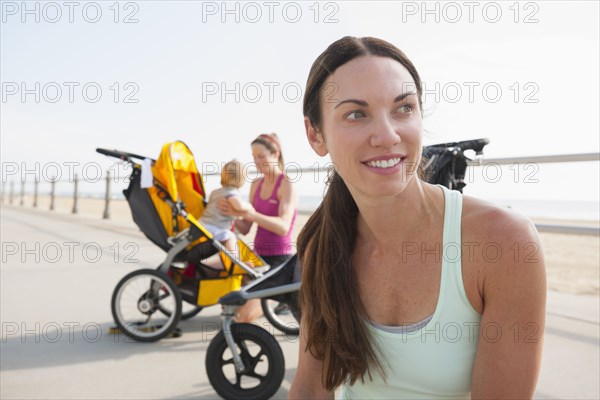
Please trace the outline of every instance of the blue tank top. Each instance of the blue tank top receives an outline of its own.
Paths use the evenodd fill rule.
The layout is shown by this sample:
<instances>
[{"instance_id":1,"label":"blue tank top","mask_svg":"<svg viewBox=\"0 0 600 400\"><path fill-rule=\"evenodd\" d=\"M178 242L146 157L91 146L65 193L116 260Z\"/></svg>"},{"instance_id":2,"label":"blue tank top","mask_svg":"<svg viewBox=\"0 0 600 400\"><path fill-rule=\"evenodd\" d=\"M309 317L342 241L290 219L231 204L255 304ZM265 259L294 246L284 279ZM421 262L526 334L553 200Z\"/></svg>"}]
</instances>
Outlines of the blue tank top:
<instances>
[{"instance_id":1,"label":"blue tank top","mask_svg":"<svg viewBox=\"0 0 600 400\"><path fill-rule=\"evenodd\" d=\"M443 252L440 290L436 309L430 320L424 325L412 325L413 329L400 333L393 333L369 324L369 329L381 353L380 358L386 374L387 383L378 373L373 374L373 382L366 376L364 384L359 381L352 386L342 386L341 399L470 399L472 370L478 341L481 316L472 307L466 295L462 277L461 248L461 225L462 197L460 193L438 185L444 189L445 206L443 236Z\"/></svg>"}]
</instances>

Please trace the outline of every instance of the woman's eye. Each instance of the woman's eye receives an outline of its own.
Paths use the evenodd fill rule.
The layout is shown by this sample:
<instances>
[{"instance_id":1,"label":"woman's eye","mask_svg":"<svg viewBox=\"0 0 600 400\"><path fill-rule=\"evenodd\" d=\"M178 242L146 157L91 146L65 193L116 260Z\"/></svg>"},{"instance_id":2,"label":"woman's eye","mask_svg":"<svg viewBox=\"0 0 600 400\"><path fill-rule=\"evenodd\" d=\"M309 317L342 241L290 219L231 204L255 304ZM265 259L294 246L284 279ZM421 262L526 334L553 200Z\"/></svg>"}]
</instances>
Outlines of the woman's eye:
<instances>
[{"instance_id":1,"label":"woman's eye","mask_svg":"<svg viewBox=\"0 0 600 400\"><path fill-rule=\"evenodd\" d=\"M405 104L398 108L402 112L408 113L412 112L414 108L413 105L409 104Z\"/></svg>"},{"instance_id":2,"label":"woman's eye","mask_svg":"<svg viewBox=\"0 0 600 400\"><path fill-rule=\"evenodd\" d=\"M346 119L355 120L365 117L365 113L361 111L353 111L345 115L345 117Z\"/></svg>"}]
</instances>

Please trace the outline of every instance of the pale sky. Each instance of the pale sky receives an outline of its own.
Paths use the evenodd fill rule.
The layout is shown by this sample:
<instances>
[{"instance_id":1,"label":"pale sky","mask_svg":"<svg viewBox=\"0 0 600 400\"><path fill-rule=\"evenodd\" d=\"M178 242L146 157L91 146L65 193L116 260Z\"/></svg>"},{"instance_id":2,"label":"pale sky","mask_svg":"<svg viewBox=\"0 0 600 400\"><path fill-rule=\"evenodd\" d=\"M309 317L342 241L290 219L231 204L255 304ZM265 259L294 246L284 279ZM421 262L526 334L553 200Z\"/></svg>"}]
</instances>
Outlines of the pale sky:
<instances>
[{"instance_id":1,"label":"pale sky","mask_svg":"<svg viewBox=\"0 0 600 400\"><path fill-rule=\"evenodd\" d=\"M37 161L41 169L51 161L61 165L75 165L81 170L90 161L108 167L112 161L93 152L96 147L116 148L157 158L162 144L179 138L190 146L201 166L237 159L251 162L250 141L261 132L277 132L282 138L285 160L305 167L328 162L313 154L305 139L302 118L302 94L311 63L331 42L347 35L380 37L397 45L414 61L426 87L425 144L488 137L491 143L485 150L486 157L501 157L599 152L599 6L597 1L473 2L231 2L161 1L113 2L78 2L71 10L61 2L3 2L0 45L2 93L1 114L1 153L4 182L14 178L6 173L15 165L32 169ZM523 182L528 170L506 169L500 183L473 182L471 194L492 198L516 198L599 201L598 162L575 164L540 164L534 173L537 183ZM308 178L299 183L303 195L318 195L323 188Z\"/></svg>"}]
</instances>

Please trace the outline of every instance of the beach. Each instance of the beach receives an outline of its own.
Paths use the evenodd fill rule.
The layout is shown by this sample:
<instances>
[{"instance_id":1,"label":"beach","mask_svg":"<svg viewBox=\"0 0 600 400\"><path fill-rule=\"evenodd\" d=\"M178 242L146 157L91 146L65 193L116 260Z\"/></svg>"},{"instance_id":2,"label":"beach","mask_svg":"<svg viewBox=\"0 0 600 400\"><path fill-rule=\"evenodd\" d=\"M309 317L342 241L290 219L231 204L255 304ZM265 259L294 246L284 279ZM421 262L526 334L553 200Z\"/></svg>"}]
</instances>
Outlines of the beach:
<instances>
[{"instance_id":1,"label":"beach","mask_svg":"<svg viewBox=\"0 0 600 400\"><path fill-rule=\"evenodd\" d=\"M547 269L548 290L576 294L600 295L600 238L596 236L541 232L540 236ZM131 218L131 214L127 202L121 199L111 199L110 204L110 221L117 224L125 229L138 230ZM104 199L80 198L78 202L78 214L72 217L82 216L102 218L105 205ZM73 199L68 197L55 197L55 210L49 211L50 200L49 196L39 196L37 209L55 213L70 214L73 206ZM591 221L555 220L547 219L532 219L534 223L598 227L599 223ZM296 223L291 236L294 243L300 231L311 214L303 212L298 213ZM19 197L14 199L12 207L19 207L32 208L33 200L32 196L26 194L23 206L19 206ZM247 243L252 243L256 228L255 227L246 235L241 238ZM521 255L526 257L533 249L524 249ZM8 200L6 196L3 205L7 205Z\"/></svg>"}]
</instances>

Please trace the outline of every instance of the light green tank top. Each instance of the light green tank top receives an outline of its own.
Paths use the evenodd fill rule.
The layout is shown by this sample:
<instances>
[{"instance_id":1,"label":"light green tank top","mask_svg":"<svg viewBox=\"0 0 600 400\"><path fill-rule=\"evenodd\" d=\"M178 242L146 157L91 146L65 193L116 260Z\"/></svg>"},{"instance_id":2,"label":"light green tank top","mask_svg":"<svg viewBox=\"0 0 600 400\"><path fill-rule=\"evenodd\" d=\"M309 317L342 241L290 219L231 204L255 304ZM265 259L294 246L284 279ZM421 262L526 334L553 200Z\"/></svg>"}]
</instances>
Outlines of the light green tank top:
<instances>
[{"instance_id":1,"label":"light green tank top","mask_svg":"<svg viewBox=\"0 0 600 400\"><path fill-rule=\"evenodd\" d=\"M344 386L340 393L342 399L470 399L472 370L478 341L481 316L473 309L466 295L463 283L461 261L461 223L462 197L460 193L438 185L444 189L445 204L441 282L437 306L429 322L421 328L415 326L414 330L406 333L393 333L368 325L373 337L381 351L382 365L386 371L387 383L376 372L371 382L366 375L364 383L358 382L351 386Z\"/></svg>"}]
</instances>

